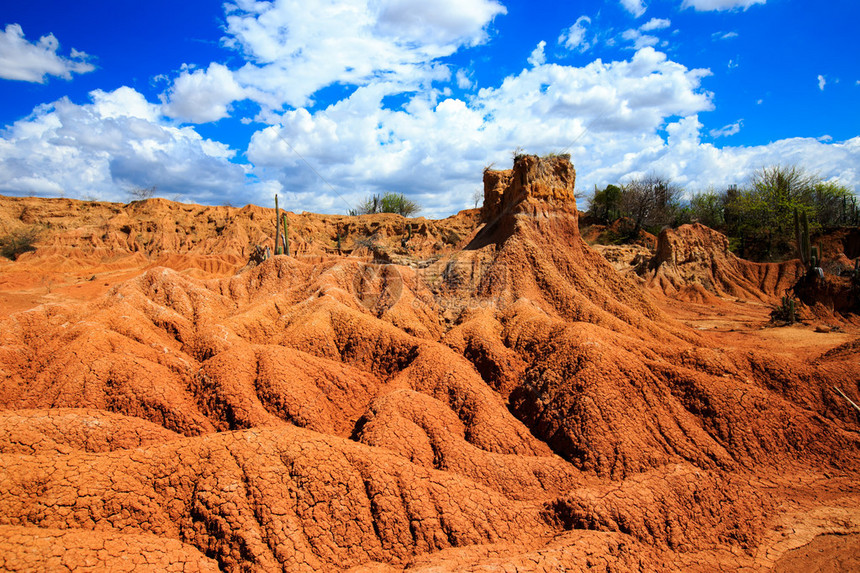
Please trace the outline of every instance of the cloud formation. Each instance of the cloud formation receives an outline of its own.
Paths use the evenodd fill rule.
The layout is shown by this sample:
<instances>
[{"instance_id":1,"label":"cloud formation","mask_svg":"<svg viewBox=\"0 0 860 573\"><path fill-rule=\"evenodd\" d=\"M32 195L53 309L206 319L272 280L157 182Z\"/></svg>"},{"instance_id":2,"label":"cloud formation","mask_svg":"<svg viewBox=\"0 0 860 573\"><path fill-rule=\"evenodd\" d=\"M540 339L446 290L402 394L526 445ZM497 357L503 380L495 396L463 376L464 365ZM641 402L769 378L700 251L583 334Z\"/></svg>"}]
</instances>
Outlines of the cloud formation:
<instances>
[{"instance_id":1,"label":"cloud formation","mask_svg":"<svg viewBox=\"0 0 860 573\"><path fill-rule=\"evenodd\" d=\"M73 73L81 74L93 71L95 67L87 61L90 57L85 53L72 49L69 57L64 57L58 54L59 42L53 34L42 36L37 43L30 43L25 39L22 27L18 24L8 24L4 30L0 32L0 78L37 83L45 83L49 75L71 80Z\"/></svg>"},{"instance_id":2,"label":"cloud formation","mask_svg":"<svg viewBox=\"0 0 860 573\"><path fill-rule=\"evenodd\" d=\"M106 200L126 201L128 191L136 187L158 186L159 194L167 196L194 197L197 201L221 202L245 184L245 168L229 161L236 154L224 144L203 138L191 128L170 126L160 117L160 106L147 102L141 94L126 86L111 92L91 91L91 104L77 105L64 98L53 103L39 106L30 117L22 119L5 129L0 144L0 193L15 195L41 195L77 197L91 196Z\"/></svg>"},{"instance_id":3,"label":"cloud formation","mask_svg":"<svg viewBox=\"0 0 860 573\"><path fill-rule=\"evenodd\" d=\"M314 94L324 87L337 83L358 86L373 82L387 83L395 90L405 91L427 86L450 75L448 68L437 63L438 59L452 54L461 48L477 45L487 40L487 27L495 16L506 13L504 6L494 0L441 0L431 3L421 0L388 0L380 3L367 0L320 0L311 11L305 1L284 0L273 3L238 0L233 4L228 4L226 45L244 56L247 63L234 72L234 78L242 87L246 96L267 108L277 110L286 106L297 108L311 105Z\"/></svg>"},{"instance_id":4,"label":"cloud formation","mask_svg":"<svg viewBox=\"0 0 860 573\"><path fill-rule=\"evenodd\" d=\"M642 0L620 0L622 5L629 13L638 18L644 14L646 10L646 6Z\"/></svg>"},{"instance_id":5,"label":"cloud formation","mask_svg":"<svg viewBox=\"0 0 860 573\"><path fill-rule=\"evenodd\" d=\"M590 49L592 42L588 41L586 36L588 27L591 23L591 19L586 16L579 16L573 25L562 32L558 39L558 43L570 51L584 52Z\"/></svg>"},{"instance_id":6,"label":"cloud formation","mask_svg":"<svg viewBox=\"0 0 860 573\"><path fill-rule=\"evenodd\" d=\"M738 120L737 122L724 126L718 129L713 129L709 131L710 136L714 138L727 137L739 133L743 123L743 120Z\"/></svg>"},{"instance_id":7,"label":"cloud formation","mask_svg":"<svg viewBox=\"0 0 860 573\"><path fill-rule=\"evenodd\" d=\"M605 63L597 61L581 68L547 63L533 65L495 87L484 88L468 101L452 98L438 100L428 93L414 94L401 110L388 109L384 104L387 87L374 85L359 88L348 98L315 113L303 108L283 113L278 124L259 130L253 137L247 153L260 178L277 177L294 201L318 210L345 210L338 196L317 192L326 185L303 162L308 161L350 204L369 192L402 191L425 206L427 214L443 216L466 206L479 183L481 170L494 161L501 167L510 161L512 147L521 146L529 152L573 151L575 161L588 156L586 183L599 164L608 178L649 160L644 148L663 144L658 132L668 116L685 116L712 109L710 95L700 89L701 79L709 74L706 70L690 70L648 47L625 61Z\"/></svg>"},{"instance_id":8,"label":"cloud formation","mask_svg":"<svg viewBox=\"0 0 860 573\"><path fill-rule=\"evenodd\" d=\"M659 43L659 39L655 36L647 34L642 34L638 29L630 29L623 31L621 38L632 43L632 49L637 50L647 47L655 46Z\"/></svg>"},{"instance_id":9,"label":"cloud formation","mask_svg":"<svg viewBox=\"0 0 860 573\"><path fill-rule=\"evenodd\" d=\"M671 25L671 21L667 19L653 18L639 28L642 31L650 31L659 30L667 28Z\"/></svg>"},{"instance_id":10,"label":"cloud formation","mask_svg":"<svg viewBox=\"0 0 860 573\"><path fill-rule=\"evenodd\" d=\"M656 36L647 32L664 30L670 27L671 21L666 19L653 18L638 28L625 30L621 35L622 39L632 43L631 49L635 50L639 50L643 48L656 46L659 44L663 46L667 45L665 41L661 44L660 39Z\"/></svg>"},{"instance_id":11,"label":"cloud formation","mask_svg":"<svg viewBox=\"0 0 860 573\"><path fill-rule=\"evenodd\" d=\"M687 8L692 8L698 11L724 11L738 9L746 10L756 4L765 4L767 0L683 0L682 9Z\"/></svg>"},{"instance_id":12,"label":"cloud formation","mask_svg":"<svg viewBox=\"0 0 860 573\"><path fill-rule=\"evenodd\" d=\"M701 140L705 132L718 139L739 132L741 121L707 133L698 116L713 109L712 96L701 85L709 70L689 69L648 46L637 51L630 59L608 63L598 60L580 68L547 62L535 63L497 85L483 88L470 99L440 98L438 92L414 93L399 110L385 106L386 87L372 84L358 89L347 98L315 112L302 108L284 113L277 124L259 130L253 137L247 153L259 179L276 178L292 203L309 210L343 212L369 192L402 191L423 205L427 216L444 216L470 205L473 191L481 185L480 173L486 165L509 166L512 149L520 146L528 153L570 152L578 172L578 189L587 190L658 170L691 191L742 182L755 170L765 165L794 161L853 187L860 183L860 174L848 166L860 164L860 138L830 144L811 138L788 139L761 146L721 148ZM338 194L325 189L330 183Z\"/></svg>"},{"instance_id":13,"label":"cloud formation","mask_svg":"<svg viewBox=\"0 0 860 573\"><path fill-rule=\"evenodd\" d=\"M734 31L730 31L728 32L717 32L712 34L712 40L727 40L736 38L740 35Z\"/></svg>"},{"instance_id":14,"label":"cloud formation","mask_svg":"<svg viewBox=\"0 0 860 573\"><path fill-rule=\"evenodd\" d=\"M228 116L231 102L244 99L244 90L235 79L232 73L226 66L216 63L211 63L208 69L191 71L186 68L174 82L167 94L163 97L165 115L192 123L205 123L219 120Z\"/></svg>"},{"instance_id":15,"label":"cloud formation","mask_svg":"<svg viewBox=\"0 0 860 573\"><path fill-rule=\"evenodd\" d=\"M528 63L534 66L538 66L544 64L546 61L546 56L545 51L546 41L541 41L538 45L532 52L529 58L527 59Z\"/></svg>"}]
</instances>

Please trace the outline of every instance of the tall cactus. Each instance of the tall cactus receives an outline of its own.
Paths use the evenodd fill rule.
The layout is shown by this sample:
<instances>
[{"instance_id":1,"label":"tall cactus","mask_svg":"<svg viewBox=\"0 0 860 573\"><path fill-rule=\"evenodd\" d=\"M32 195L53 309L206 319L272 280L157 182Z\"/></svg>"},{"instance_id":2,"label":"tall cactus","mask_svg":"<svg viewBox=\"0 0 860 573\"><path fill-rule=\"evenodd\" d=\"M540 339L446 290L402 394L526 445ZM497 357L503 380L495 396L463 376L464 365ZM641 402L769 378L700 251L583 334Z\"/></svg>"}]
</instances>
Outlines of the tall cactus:
<instances>
[{"instance_id":1,"label":"tall cactus","mask_svg":"<svg viewBox=\"0 0 860 573\"><path fill-rule=\"evenodd\" d=\"M281 254L280 226L280 215L278 203L278 197L275 193L275 222L276 226L275 243L275 254L277 255Z\"/></svg>"},{"instance_id":2,"label":"tall cactus","mask_svg":"<svg viewBox=\"0 0 860 573\"><path fill-rule=\"evenodd\" d=\"M290 257L289 234L289 226L288 219L286 211L282 216L283 226L283 240L284 254Z\"/></svg>"},{"instance_id":3,"label":"tall cactus","mask_svg":"<svg viewBox=\"0 0 860 573\"><path fill-rule=\"evenodd\" d=\"M806 211L799 211L795 207L794 214L795 232L799 257L803 265L808 269L820 267L822 249L820 245L816 246L811 245L809 230L808 216Z\"/></svg>"},{"instance_id":4,"label":"tall cactus","mask_svg":"<svg viewBox=\"0 0 860 573\"><path fill-rule=\"evenodd\" d=\"M860 313L860 257L855 262L853 270L850 273L850 277L851 291L854 296L854 308Z\"/></svg>"},{"instance_id":5,"label":"tall cactus","mask_svg":"<svg viewBox=\"0 0 860 573\"><path fill-rule=\"evenodd\" d=\"M790 325L798 321L797 307L795 299L785 294L782 298L782 306L775 308L771 315L772 319L782 321Z\"/></svg>"},{"instance_id":6,"label":"tall cactus","mask_svg":"<svg viewBox=\"0 0 860 573\"><path fill-rule=\"evenodd\" d=\"M808 220L808 216L805 210L799 213L797 207L794 210L794 221L796 238L799 257L803 265L807 268L811 266L811 261L812 255L810 243Z\"/></svg>"}]
</instances>

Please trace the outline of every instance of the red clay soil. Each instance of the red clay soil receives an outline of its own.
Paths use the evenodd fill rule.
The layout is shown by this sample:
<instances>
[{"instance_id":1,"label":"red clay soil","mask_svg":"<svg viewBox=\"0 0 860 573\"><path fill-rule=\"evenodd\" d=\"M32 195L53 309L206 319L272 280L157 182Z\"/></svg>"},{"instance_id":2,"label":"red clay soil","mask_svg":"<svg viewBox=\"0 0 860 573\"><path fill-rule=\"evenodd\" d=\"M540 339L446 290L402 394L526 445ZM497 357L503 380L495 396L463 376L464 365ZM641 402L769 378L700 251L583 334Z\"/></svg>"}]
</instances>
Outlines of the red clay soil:
<instances>
[{"instance_id":1,"label":"red clay soil","mask_svg":"<svg viewBox=\"0 0 860 573\"><path fill-rule=\"evenodd\" d=\"M681 229L645 280L621 273L581 239L573 195L575 172L567 159L524 156L509 171L485 173L485 206L442 221L383 216L349 217L289 214L291 254L247 265L254 244L273 246L274 210L183 205L156 199L128 205L0 198L0 231L39 230L34 250L0 266L0 570L82 570L365 571L798 571L828 562L855 564L860 533L860 415L835 389L860 404L860 328L851 316L833 312L789 328L767 327L771 301L790 283L791 271L757 270L721 249L722 240L703 227Z\"/></svg>"},{"instance_id":2,"label":"red clay soil","mask_svg":"<svg viewBox=\"0 0 860 573\"><path fill-rule=\"evenodd\" d=\"M652 288L658 288L668 295L676 295L686 287L694 286L699 292L703 290L720 297L768 302L773 302L795 284L805 270L798 259L780 263L754 263L740 258L729 251L729 242L726 236L703 225L696 223L673 229L665 229L658 237L655 257L638 269ZM682 298L689 295L680 294Z\"/></svg>"}]
</instances>

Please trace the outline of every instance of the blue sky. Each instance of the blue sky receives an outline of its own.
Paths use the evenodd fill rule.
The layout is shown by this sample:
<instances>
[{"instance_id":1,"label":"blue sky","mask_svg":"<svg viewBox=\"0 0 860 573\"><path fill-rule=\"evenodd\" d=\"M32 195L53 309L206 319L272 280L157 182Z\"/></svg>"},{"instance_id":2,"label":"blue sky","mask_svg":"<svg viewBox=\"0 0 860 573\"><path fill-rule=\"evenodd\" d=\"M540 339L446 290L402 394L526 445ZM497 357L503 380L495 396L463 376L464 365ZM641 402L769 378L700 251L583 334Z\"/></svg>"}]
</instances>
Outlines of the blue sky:
<instances>
[{"instance_id":1,"label":"blue sky","mask_svg":"<svg viewBox=\"0 0 860 573\"><path fill-rule=\"evenodd\" d=\"M133 188L155 186L162 197L211 204L272 204L275 192L291 210L342 213L370 192L401 191L423 205L426 216L441 217L473 205L484 166L509 167L512 152L571 152L581 192L653 172L669 177L691 192L743 182L751 172L766 165L796 164L860 190L860 48L855 36L860 7L850 0L591 0L562 2L482 0L356 0L252 2L83 0L73 3L35 1L6 3L0 14L0 193L127 201Z\"/></svg>"}]
</instances>

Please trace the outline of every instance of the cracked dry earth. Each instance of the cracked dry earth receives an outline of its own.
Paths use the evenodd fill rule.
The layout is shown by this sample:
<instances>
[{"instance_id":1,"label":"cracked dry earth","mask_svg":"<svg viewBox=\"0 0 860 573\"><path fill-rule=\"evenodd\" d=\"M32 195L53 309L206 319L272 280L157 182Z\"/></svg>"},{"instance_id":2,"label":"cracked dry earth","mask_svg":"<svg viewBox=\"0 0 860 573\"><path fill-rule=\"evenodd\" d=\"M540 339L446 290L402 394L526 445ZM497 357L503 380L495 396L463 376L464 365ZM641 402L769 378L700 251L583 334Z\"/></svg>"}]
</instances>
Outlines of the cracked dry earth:
<instances>
[{"instance_id":1,"label":"cracked dry earth","mask_svg":"<svg viewBox=\"0 0 860 573\"><path fill-rule=\"evenodd\" d=\"M747 270L733 291L731 271L719 272L719 288L696 299L673 300L692 276L675 270L665 291L620 273L579 237L572 165L564 158L541 160L526 155L509 171L486 173L483 210L444 222L415 223L415 248L400 251L403 222L392 216L360 218L343 244L376 243L372 252L333 253L318 246L335 226L322 216L306 219L302 252L241 269L241 253L266 210L222 210L223 259L213 253L213 239L189 233L177 244L170 216L205 230L206 218L163 200L134 205L139 219L162 221L161 228L115 241L119 228L132 226L113 205L91 234L84 223L59 222L55 204L29 202L29 220L51 211L56 219L34 251L0 265L5 308L0 329L0 570L303 571L855 571L860 557L860 418L834 386L858 403L860 329L849 318L827 335L799 326L776 339L765 329L767 302L782 295L776 283L756 287L756 276L790 276L793 270ZM16 222L7 199L0 219L7 227ZM45 293L38 273L51 273L54 289ZM73 257L88 244L85 262Z\"/></svg>"}]
</instances>

